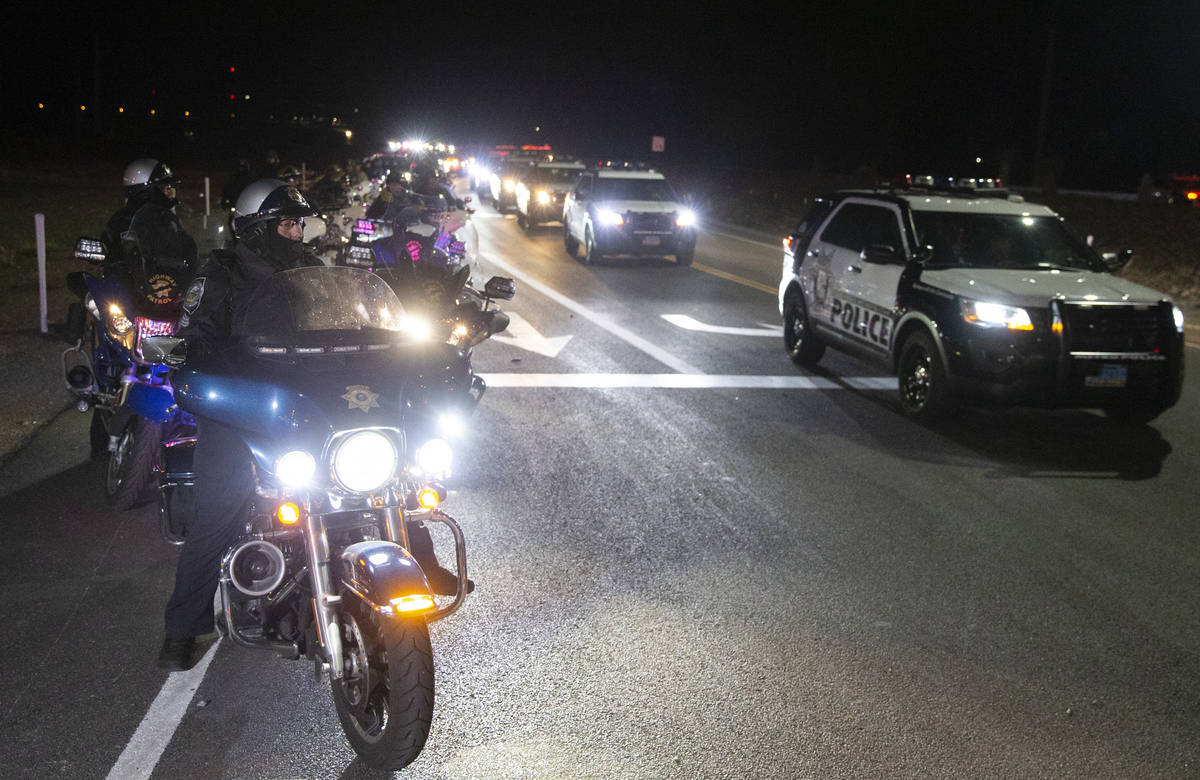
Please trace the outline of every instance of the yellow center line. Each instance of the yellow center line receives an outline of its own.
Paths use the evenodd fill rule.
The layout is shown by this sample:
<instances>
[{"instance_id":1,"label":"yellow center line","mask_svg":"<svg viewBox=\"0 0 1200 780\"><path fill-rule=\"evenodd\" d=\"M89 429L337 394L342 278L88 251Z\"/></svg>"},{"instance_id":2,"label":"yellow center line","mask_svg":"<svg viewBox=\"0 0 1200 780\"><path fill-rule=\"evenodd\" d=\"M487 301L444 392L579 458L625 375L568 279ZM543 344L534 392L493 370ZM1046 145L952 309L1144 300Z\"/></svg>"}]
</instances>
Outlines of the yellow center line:
<instances>
[{"instance_id":1,"label":"yellow center line","mask_svg":"<svg viewBox=\"0 0 1200 780\"><path fill-rule=\"evenodd\" d=\"M758 290L765 292L772 295L777 295L778 291L777 288L766 285L699 263L695 263L691 266L697 270Z\"/></svg>"}]
</instances>

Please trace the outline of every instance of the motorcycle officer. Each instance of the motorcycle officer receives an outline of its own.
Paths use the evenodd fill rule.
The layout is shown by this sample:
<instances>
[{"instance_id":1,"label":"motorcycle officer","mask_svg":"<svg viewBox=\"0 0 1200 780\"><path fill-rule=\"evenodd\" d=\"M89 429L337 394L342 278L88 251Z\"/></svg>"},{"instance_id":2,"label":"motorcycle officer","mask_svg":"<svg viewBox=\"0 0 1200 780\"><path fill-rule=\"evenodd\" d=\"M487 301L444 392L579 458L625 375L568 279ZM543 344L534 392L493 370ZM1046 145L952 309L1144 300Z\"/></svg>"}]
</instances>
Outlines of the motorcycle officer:
<instances>
[{"instance_id":1,"label":"motorcycle officer","mask_svg":"<svg viewBox=\"0 0 1200 780\"><path fill-rule=\"evenodd\" d=\"M175 355L176 363L206 355L218 360L221 351L236 345L236 336L254 290L269 276L290 269L324 264L302 244L304 218L315 212L296 188L276 179L264 179L249 185L238 198L234 220L235 240L232 251L216 250L192 281L185 296L178 335L184 339L182 351ZM214 625L213 603L222 557L244 526L255 495L253 462L244 442L235 430L209 419L199 418L193 468L196 486L196 516L191 525L177 565L175 587L164 612L165 638L158 657L158 666L171 671L183 671L193 666L196 637L212 633ZM454 594L456 576L437 564L429 531L417 523L408 524L412 551L435 592Z\"/></svg>"},{"instance_id":2,"label":"motorcycle officer","mask_svg":"<svg viewBox=\"0 0 1200 780\"><path fill-rule=\"evenodd\" d=\"M128 164L123 174L122 181L125 197L125 204L110 217L101 236L108 254L106 266L128 281L134 281L134 289L143 268L134 268L135 258L128 257L127 246L123 239L133 223L136 215L145 207L150 207L139 223L141 234L135 244L144 243L147 248L137 247L145 256L148 252L163 253L166 264L183 266L196 258L196 244L183 229L173 209L177 202L174 187L178 180L169 166L154 158L140 158Z\"/></svg>"}]
</instances>

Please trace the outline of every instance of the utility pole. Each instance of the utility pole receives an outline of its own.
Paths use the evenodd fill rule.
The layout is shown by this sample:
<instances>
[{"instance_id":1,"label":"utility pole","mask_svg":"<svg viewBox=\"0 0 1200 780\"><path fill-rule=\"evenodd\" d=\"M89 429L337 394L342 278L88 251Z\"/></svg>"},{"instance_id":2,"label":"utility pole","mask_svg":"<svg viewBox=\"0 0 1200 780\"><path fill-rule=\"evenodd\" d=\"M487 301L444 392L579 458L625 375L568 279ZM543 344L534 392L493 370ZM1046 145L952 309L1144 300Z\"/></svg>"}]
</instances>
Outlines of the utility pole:
<instances>
[{"instance_id":1,"label":"utility pole","mask_svg":"<svg viewBox=\"0 0 1200 780\"><path fill-rule=\"evenodd\" d=\"M1041 94L1039 115L1035 145L1035 150L1033 170L1033 186L1041 186L1043 177L1045 140L1049 102L1053 78L1055 37L1055 5L1050 6L1049 18L1048 38Z\"/></svg>"}]
</instances>

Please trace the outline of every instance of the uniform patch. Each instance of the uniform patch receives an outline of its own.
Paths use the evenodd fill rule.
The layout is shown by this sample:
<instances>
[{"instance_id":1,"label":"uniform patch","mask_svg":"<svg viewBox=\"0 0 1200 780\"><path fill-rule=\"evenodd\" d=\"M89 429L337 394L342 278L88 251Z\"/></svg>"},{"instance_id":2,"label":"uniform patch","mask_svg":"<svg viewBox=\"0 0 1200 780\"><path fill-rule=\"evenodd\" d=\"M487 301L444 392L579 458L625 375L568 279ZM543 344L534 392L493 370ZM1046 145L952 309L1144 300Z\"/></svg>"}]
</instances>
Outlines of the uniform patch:
<instances>
[{"instance_id":1,"label":"uniform patch","mask_svg":"<svg viewBox=\"0 0 1200 780\"><path fill-rule=\"evenodd\" d=\"M348 401L350 409L360 408L367 414L370 408L380 408L378 401L378 394L371 391L368 386L360 385L346 386L346 393L340 397Z\"/></svg>"},{"instance_id":2,"label":"uniform patch","mask_svg":"<svg viewBox=\"0 0 1200 780\"><path fill-rule=\"evenodd\" d=\"M186 313L194 313L200 302L204 291L206 281L206 277L197 277L191 283L187 289L182 307Z\"/></svg>"},{"instance_id":3,"label":"uniform patch","mask_svg":"<svg viewBox=\"0 0 1200 780\"><path fill-rule=\"evenodd\" d=\"M168 303L172 300L175 289L175 282L174 278L166 274L155 274L147 279L147 298L152 302L158 304Z\"/></svg>"}]
</instances>

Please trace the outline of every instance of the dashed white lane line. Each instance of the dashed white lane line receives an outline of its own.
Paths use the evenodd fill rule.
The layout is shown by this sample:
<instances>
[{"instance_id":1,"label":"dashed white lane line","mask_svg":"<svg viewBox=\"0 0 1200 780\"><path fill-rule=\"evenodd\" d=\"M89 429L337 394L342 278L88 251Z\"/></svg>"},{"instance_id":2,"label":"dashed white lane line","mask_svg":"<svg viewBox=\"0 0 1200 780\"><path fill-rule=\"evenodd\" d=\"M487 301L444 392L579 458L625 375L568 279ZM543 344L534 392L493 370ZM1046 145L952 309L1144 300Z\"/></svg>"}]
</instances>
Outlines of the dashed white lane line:
<instances>
[{"instance_id":1,"label":"dashed white lane line","mask_svg":"<svg viewBox=\"0 0 1200 780\"><path fill-rule=\"evenodd\" d=\"M191 670L170 674L138 728L107 776L107 780L146 780L150 777L162 754L172 738L205 674L220 642L214 642L199 662Z\"/></svg>"},{"instance_id":2,"label":"dashed white lane line","mask_svg":"<svg viewBox=\"0 0 1200 780\"><path fill-rule=\"evenodd\" d=\"M723 389L779 389L824 390L850 389L863 390L897 390L899 381L893 377L848 377L835 380L819 377L795 376L675 374L527 373L481 373L489 388L604 388Z\"/></svg>"}]
</instances>

